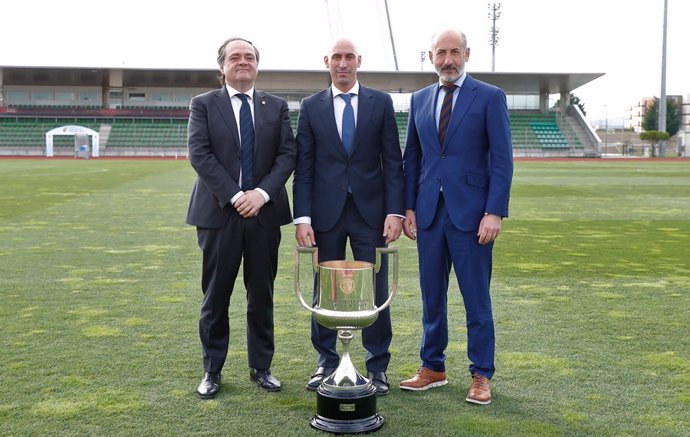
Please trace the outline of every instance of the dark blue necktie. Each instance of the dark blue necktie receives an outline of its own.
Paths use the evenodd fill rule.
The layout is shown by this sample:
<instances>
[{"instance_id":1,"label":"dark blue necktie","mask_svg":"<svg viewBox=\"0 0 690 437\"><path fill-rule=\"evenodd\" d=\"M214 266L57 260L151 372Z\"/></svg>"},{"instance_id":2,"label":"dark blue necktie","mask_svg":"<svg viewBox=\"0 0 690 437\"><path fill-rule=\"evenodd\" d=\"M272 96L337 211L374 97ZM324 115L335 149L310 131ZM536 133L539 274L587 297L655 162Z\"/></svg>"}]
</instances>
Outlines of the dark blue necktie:
<instances>
[{"instance_id":1,"label":"dark blue necktie","mask_svg":"<svg viewBox=\"0 0 690 437\"><path fill-rule=\"evenodd\" d=\"M350 154L355 134L355 122L354 111L351 102L351 94L342 93L340 96L345 102L345 106L342 118L342 141L345 149L348 155Z\"/></svg>"},{"instance_id":2,"label":"dark blue necktie","mask_svg":"<svg viewBox=\"0 0 690 437\"><path fill-rule=\"evenodd\" d=\"M445 94L439 118L438 135L440 144L443 145L444 143L451 114L452 110L452 98L456 85L450 87L443 85L441 87Z\"/></svg>"},{"instance_id":3,"label":"dark blue necktie","mask_svg":"<svg viewBox=\"0 0 690 437\"><path fill-rule=\"evenodd\" d=\"M254 132L254 127L250 107L248 101L248 96L242 93L235 95L242 100L240 111L240 123L241 151L242 177L242 190L249 190L254 188L253 173L253 157L254 141L255 137Z\"/></svg>"}]
</instances>

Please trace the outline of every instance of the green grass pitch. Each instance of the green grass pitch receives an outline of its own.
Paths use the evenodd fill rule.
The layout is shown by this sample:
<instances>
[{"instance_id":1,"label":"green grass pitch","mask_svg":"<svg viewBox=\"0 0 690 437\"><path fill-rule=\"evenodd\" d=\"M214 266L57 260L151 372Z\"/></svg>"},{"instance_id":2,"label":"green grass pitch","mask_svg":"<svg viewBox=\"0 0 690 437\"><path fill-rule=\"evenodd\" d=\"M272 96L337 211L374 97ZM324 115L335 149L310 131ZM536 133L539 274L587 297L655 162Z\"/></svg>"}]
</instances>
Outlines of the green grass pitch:
<instances>
[{"instance_id":1,"label":"green grass pitch","mask_svg":"<svg viewBox=\"0 0 690 437\"><path fill-rule=\"evenodd\" d=\"M249 380L245 347L245 294L240 281L231 302L231 345L221 393L216 400L200 401L194 392L202 373L197 324L201 293L199 289L200 256L194 228L183 224L194 172L185 160L0 160L0 436L290 436L323 435L308 426L315 409L315 395L303 388L316 363L309 337L309 313L299 306L293 290L295 240L292 225L284 227L275 297L276 349L272 371L285 385L281 393L264 393ZM450 344L448 350L449 385L422 393L401 392L396 384L417 370L421 321L415 243L400 239L400 290L392 305L394 335L390 368L391 394L378 399L378 410L386 421L379 436L690 436L690 161L621 160L516 161L510 218L503 222L503 232L496 245L492 293L497 335L497 369L493 382L494 402L484 408L464 402L469 381L462 300L455 284L449 292ZM355 365L362 372L364 353L358 333L350 348Z\"/></svg>"}]
</instances>

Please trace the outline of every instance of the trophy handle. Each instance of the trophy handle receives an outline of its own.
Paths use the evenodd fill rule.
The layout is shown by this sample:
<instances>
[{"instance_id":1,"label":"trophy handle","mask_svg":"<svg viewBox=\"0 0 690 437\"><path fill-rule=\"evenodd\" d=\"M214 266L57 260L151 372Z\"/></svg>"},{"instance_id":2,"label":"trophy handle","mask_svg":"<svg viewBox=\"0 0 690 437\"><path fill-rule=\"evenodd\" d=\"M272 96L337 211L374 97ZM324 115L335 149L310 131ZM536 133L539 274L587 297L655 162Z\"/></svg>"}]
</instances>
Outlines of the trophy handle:
<instances>
[{"instance_id":1,"label":"trophy handle","mask_svg":"<svg viewBox=\"0 0 690 437\"><path fill-rule=\"evenodd\" d=\"M318 270L318 247L305 247L297 246L295 253L295 269L294 282L295 292L299 301L303 307L314 313L316 310L305 301L302 294L299 278L300 276L300 254L307 253L312 253L312 269L315 274Z\"/></svg>"},{"instance_id":2,"label":"trophy handle","mask_svg":"<svg viewBox=\"0 0 690 437\"><path fill-rule=\"evenodd\" d=\"M398 271L399 249L396 247L380 247L376 249L376 254L375 273L379 273L381 266L381 254L393 255L393 262L389 264L389 273L392 277L391 291L388 293L388 297L382 306L377 308L377 313L388 307L397 292L398 282Z\"/></svg>"}]
</instances>

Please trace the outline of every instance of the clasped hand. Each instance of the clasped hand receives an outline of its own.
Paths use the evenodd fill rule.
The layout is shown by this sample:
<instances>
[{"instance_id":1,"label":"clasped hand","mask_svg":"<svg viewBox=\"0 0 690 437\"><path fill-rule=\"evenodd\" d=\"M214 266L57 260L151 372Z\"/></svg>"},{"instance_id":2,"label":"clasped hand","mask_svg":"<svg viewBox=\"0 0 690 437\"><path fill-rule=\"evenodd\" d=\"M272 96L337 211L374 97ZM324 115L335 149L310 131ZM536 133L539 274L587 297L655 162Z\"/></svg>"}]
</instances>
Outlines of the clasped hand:
<instances>
[{"instance_id":1,"label":"clasped hand","mask_svg":"<svg viewBox=\"0 0 690 437\"><path fill-rule=\"evenodd\" d=\"M248 218L257 216L261 207L265 204L265 200L262 194L255 190L247 190L233 205L240 215L245 218Z\"/></svg>"}]
</instances>

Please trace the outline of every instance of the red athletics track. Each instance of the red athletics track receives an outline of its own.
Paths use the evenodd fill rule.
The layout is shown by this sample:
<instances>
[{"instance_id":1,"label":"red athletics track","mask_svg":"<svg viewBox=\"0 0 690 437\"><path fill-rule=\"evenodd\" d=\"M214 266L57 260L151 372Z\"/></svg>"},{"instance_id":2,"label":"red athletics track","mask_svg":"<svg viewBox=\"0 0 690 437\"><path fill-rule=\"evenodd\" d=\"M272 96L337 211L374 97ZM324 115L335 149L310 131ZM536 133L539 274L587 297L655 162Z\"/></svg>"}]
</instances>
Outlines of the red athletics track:
<instances>
[{"instance_id":1,"label":"red athletics track","mask_svg":"<svg viewBox=\"0 0 690 437\"><path fill-rule=\"evenodd\" d=\"M557 162L592 162L615 161L632 161L655 162L690 162L690 157L676 157L654 158L630 157L602 158L581 158L559 157L516 157L513 161L524 161L528 162L532 161ZM187 158L183 156L104 156L100 157L90 157L89 160L186 160ZM37 155L0 155L0 160L10 160L14 159L21 160L79 160L84 159L76 157L65 155L49 157Z\"/></svg>"}]
</instances>

